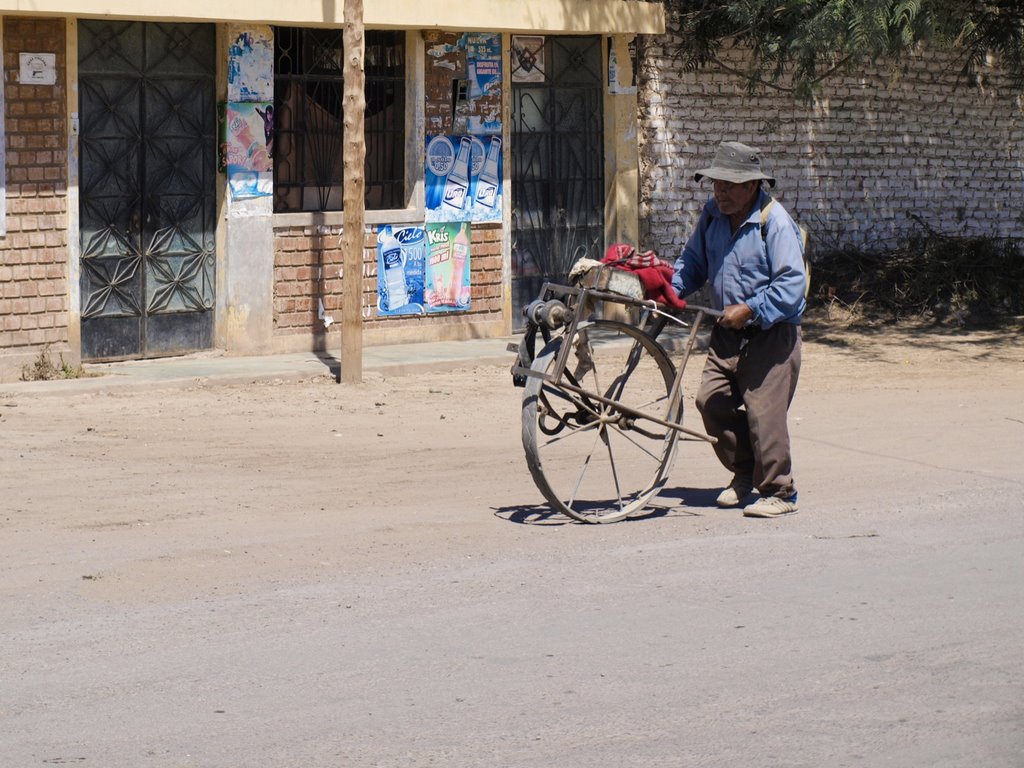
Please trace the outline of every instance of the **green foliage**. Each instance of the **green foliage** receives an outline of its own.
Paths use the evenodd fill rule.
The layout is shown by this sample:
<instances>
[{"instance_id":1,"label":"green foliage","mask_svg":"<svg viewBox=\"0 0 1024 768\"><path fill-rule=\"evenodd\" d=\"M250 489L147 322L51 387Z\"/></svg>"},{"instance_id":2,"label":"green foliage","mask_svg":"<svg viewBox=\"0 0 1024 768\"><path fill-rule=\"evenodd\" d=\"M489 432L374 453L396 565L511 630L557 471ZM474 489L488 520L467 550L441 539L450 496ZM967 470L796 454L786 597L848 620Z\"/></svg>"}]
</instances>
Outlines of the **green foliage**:
<instances>
[{"instance_id":1,"label":"green foliage","mask_svg":"<svg viewBox=\"0 0 1024 768\"><path fill-rule=\"evenodd\" d=\"M976 237L950 237L931 232L916 233L891 251L844 250L815 255L815 303L836 303L871 310L871 314L895 320L928 318L957 325L1002 323L1017 320L1024 312L1024 256L1015 240Z\"/></svg>"},{"instance_id":2,"label":"green foliage","mask_svg":"<svg viewBox=\"0 0 1024 768\"><path fill-rule=\"evenodd\" d=\"M722 49L735 45L751 52L746 70L734 72L745 79L751 91L764 86L793 91L797 97L809 99L822 81L835 72L846 71L868 61L882 59L895 63L919 46L928 45L955 50L961 63L960 77L967 82L976 82L991 57L995 57L1016 90L1024 89L1024 3L1015 0L813 0L666 0L666 9L681 34L677 53L689 70L713 64L729 69L717 56Z\"/></svg>"}]
</instances>

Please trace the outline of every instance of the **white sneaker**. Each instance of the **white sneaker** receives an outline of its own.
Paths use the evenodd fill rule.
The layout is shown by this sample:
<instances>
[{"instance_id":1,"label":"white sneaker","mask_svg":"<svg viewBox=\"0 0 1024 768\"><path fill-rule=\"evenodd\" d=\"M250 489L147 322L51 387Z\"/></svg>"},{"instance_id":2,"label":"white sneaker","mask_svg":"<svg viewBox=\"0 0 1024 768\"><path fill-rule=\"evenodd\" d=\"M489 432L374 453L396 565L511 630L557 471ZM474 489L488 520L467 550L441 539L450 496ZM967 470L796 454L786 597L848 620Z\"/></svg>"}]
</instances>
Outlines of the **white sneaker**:
<instances>
[{"instance_id":1,"label":"white sneaker","mask_svg":"<svg viewBox=\"0 0 1024 768\"><path fill-rule=\"evenodd\" d=\"M717 498L716 502L718 506L727 508L739 506L742 502L752 491L754 486L751 478L745 476L735 475L727 488L723 490Z\"/></svg>"},{"instance_id":2,"label":"white sneaker","mask_svg":"<svg viewBox=\"0 0 1024 768\"><path fill-rule=\"evenodd\" d=\"M761 497L743 509L743 515L747 517L768 518L789 514L797 511L797 494L795 493L791 496L786 498L774 496Z\"/></svg>"}]
</instances>

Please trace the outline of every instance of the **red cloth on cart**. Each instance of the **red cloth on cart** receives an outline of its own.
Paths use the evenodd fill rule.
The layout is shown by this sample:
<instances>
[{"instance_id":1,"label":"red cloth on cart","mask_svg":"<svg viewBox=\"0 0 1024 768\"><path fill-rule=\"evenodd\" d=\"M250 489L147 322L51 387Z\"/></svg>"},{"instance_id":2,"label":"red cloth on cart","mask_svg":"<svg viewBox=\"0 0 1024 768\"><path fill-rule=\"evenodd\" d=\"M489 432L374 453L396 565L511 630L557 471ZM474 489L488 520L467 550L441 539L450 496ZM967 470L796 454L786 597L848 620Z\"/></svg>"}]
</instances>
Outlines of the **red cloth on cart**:
<instances>
[{"instance_id":1,"label":"red cloth on cart","mask_svg":"<svg viewBox=\"0 0 1024 768\"><path fill-rule=\"evenodd\" d=\"M635 273L643 284L647 298L675 308L684 309L687 302L678 296L672 285L674 270L671 264L661 259L651 250L639 252L631 245L623 243L615 243L608 248L601 263Z\"/></svg>"}]
</instances>

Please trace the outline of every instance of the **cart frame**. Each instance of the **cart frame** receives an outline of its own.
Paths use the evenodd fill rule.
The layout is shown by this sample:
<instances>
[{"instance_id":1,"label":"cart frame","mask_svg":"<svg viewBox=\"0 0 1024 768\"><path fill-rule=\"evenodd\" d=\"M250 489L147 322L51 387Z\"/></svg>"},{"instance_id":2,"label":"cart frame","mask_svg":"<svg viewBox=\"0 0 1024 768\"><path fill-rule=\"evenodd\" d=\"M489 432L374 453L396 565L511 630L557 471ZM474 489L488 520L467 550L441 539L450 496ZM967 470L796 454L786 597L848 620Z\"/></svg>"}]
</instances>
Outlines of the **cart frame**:
<instances>
[{"instance_id":1,"label":"cart frame","mask_svg":"<svg viewBox=\"0 0 1024 768\"><path fill-rule=\"evenodd\" d=\"M678 310L632 295L595 288L545 283L538 298L524 310L528 325L521 341L509 349L518 353L511 370L515 385L523 387L523 441L529 468L539 489L554 509L577 520L590 523L615 522L643 510L663 486L675 457L676 442L680 437L714 444L714 438L683 425L683 378L701 329L708 319L721 317L721 311L693 304ZM672 352L659 340L666 328L688 329L677 364L671 361ZM610 350L620 341L610 380L597 375L602 344ZM639 456L639 479L626 479L627 462L615 458L615 450ZM607 319L616 304L628 321ZM606 499L595 489L585 489L584 479L592 486L604 482ZM592 433L595 438L590 446L576 436ZM583 460L579 473L574 470L573 461ZM570 475L566 482L554 477L559 473ZM538 351L538 334L544 339ZM557 451L557 461L549 459Z\"/></svg>"}]
</instances>

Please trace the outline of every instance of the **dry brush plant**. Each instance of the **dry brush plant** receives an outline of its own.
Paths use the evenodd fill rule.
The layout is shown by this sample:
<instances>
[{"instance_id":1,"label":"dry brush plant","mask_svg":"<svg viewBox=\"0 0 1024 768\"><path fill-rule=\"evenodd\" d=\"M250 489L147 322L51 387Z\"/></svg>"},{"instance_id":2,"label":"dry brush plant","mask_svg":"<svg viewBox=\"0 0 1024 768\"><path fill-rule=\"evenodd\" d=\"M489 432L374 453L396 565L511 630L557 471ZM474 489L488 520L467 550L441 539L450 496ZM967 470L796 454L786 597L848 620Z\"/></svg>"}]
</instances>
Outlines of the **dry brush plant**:
<instances>
[{"instance_id":1,"label":"dry brush plant","mask_svg":"<svg viewBox=\"0 0 1024 768\"><path fill-rule=\"evenodd\" d=\"M894 248L883 250L841 249L815 255L813 302L830 310L839 304L848 313L863 317L869 315L886 320L928 320L960 326L1000 324L1017 321L1024 315L1024 256L1017 241L1005 238L957 237L924 231L911 236Z\"/></svg>"}]
</instances>

